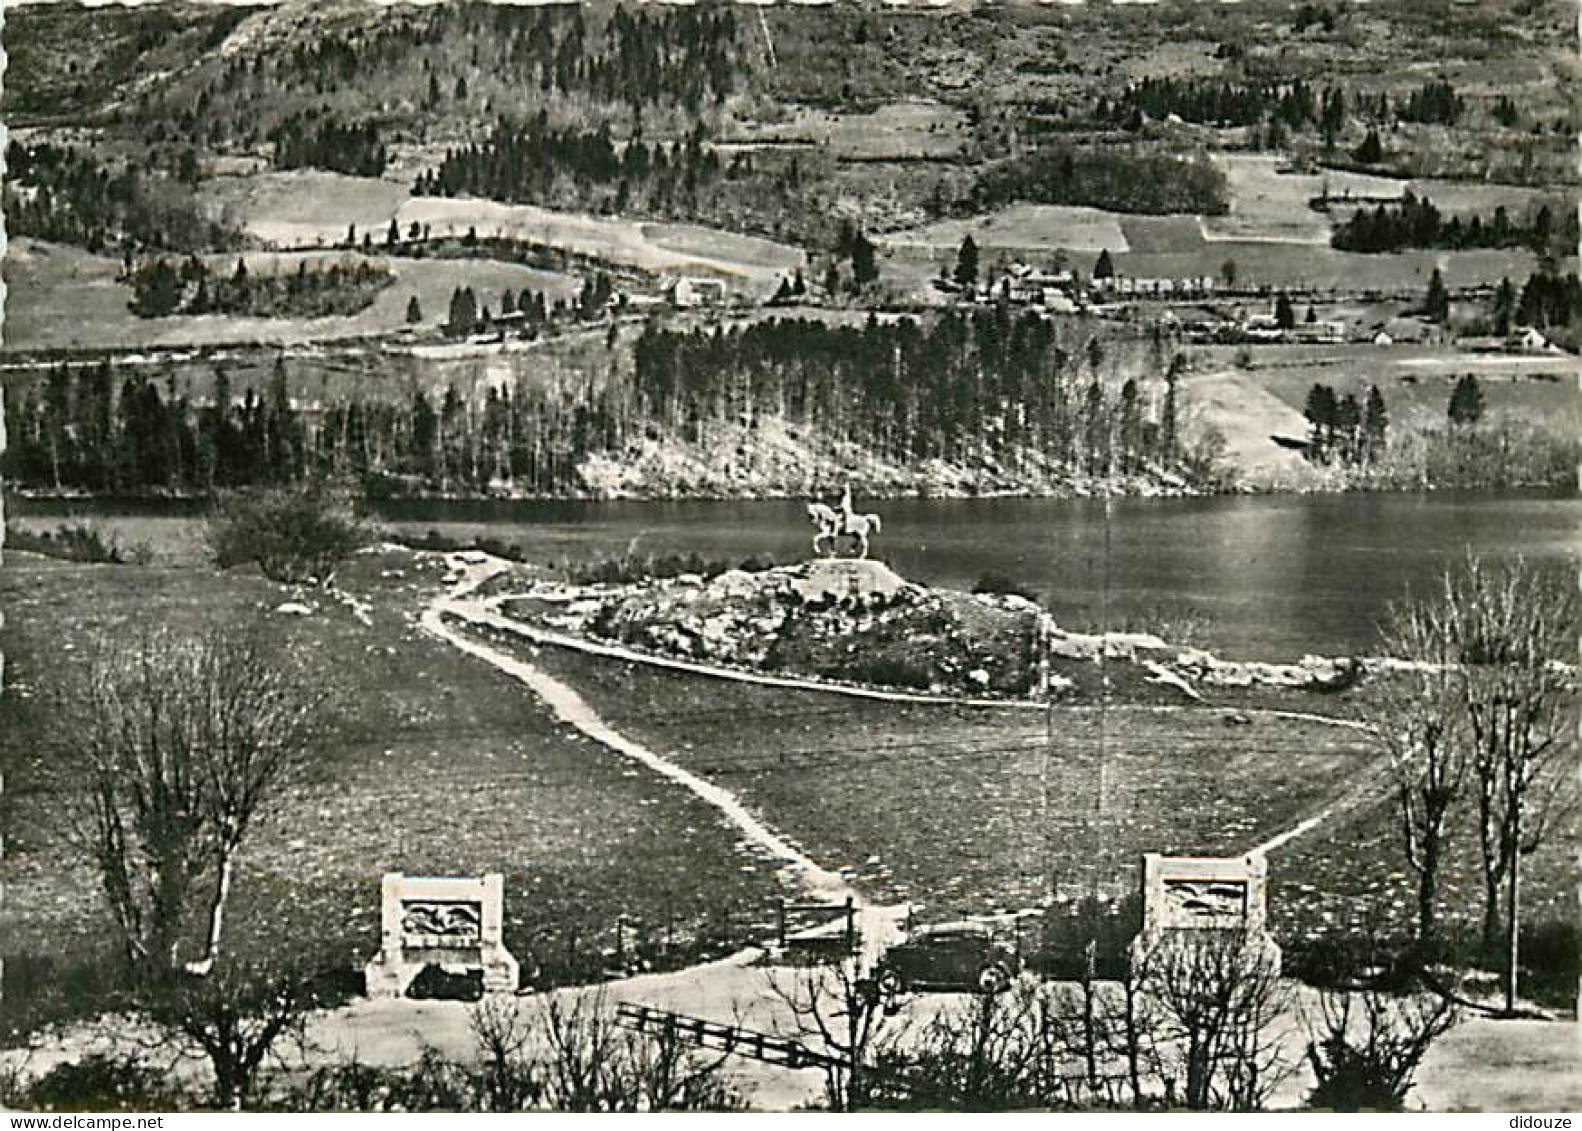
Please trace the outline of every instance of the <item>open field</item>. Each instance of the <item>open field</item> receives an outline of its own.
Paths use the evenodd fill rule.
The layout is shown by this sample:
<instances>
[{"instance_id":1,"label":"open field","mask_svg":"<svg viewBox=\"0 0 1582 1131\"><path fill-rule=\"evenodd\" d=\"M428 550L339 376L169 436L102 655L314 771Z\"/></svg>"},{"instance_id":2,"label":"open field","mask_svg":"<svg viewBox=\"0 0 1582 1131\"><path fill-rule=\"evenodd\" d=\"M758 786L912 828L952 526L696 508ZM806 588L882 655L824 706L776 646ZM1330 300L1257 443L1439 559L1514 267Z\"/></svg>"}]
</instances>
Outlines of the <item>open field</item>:
<instances>
[{"instance_id":1,"label":"open field","mask_svg":"<svg viewBox=\"0 0 1582 1131\"><path fill-rule=\"evenodd\" d=\"M265 244L295 248L321 241L330 245L343 241L351 224L383 241L389 221L410 198L409 187L389 180L353 176L321 170L306 169L214 178L202 185L202 199L210 209L231 219L234 224Z\"/></svg>"},{"instance_id":2,"label":"open field","mask_svg":"<svg viewBox=\"0 0 1582 1131\"><path fill-rule=\"evenodd\" d=\"M1090 273L1099 250L1109 250L1116 269L1123 275L1145 278L1211 276L1219 283L1226 262L1233 263L1238 287L1332 291L1422 291L1437 266L1450 286L1492 285L1507 277L1519 285L1533 271L1537 259L1525 248L1460 251L1414 250L1378 255L1336 251L1326 241L1295 241L1268 237L1206 238L1203 222L1191 217L1139 217L1056 206L1014 205L986 216L939 222L882 237L881 282L914 292L913 297L939 301L928 282L944 267L953 266L963 236L971 233L988 264L1017 257L1044 266L1068 254L1071 266Z\"/></svg>"},{"instance_id":3,"label":"open field","mask_svg":"<svg viewBox=\"0 0 1582 1131\"><path fill-rule=\"evenodd\" d=\"M1246 351L1253 364L1237 378L1246 387L1274 397L1299 417L1310 389L1316 383L1328 384L1339 393L1364 393L1369 385L1379 385L1394 419L1403 420L1418 414L1443 419L1454 384L1466 374L1475 374L1483 390L1488 411L1521 413L1542 417L1561 428L1567 423L1582 433L1582 386L1578 383L1574 358L1465 354L1446 347L1341 345L1322 347L1252 347ZM1236 351L1226 346L1194 351L1202 369L1229 365Z\"/></svg>"},{"instance_id":4,"label":"open field","mask_svg":"<svg viewBox=\"0 0 1582 1131\"><path fill-rule=\"evenodd\" d=\"M1277 156L1217 154L1213 162L1226 174L1229 190L1230 209L1226 216L1202 218L1204 237L1213 240L1265 240L1327 245L1331 228L1328 217L1309 208L1308 202L1322 193L1326 185L1332 194L1384 195L1399 196L1405 183L1394 179L1351 173L1298 174L1285 169L1283 160Z\"/></svg>"},{"instance_id":5,"label":"open field","mask_svg":"<svg viewBox=\"0 0 1582 1131\"><path fill-rule=\"evenodd\" d=\"M131 288L117 281L119 261L70 247L22 238L8 244L4 261L7 295L4 343L7 350L45 350L91 348L141 348L157 345L208 345L226 343L295 343L387 333L405 328L407 302L416 295L426 324L443 321L454 289L471 286L481 302L497 310L501 291L531 288L555 299L574 295L580 283L571 277L514 264L482 259L415 259L374 255L367 259L393 272L395 279L368 308L352 316L311 319L273 319L219 315L142 318L130 312ZM215 270L228 272L241 257L255 276L294 271L299 261L327 262L363 260L358 252L312 251L295 253L251 252L238 256L208 257Z\"/></svg>"},{"instance_id":6,"label":"open field","mask_svg":"<svg viewBox=\"0 0 1582 1131\"><path fill-rule=\"evenodd\" d=\"M1310 815L1366 769L1374 755L1352 730L1261 715L1251 728L1227 729L1222 709L1059 708L1048 724L1040 712L905 705L756 687L543 649L534 661L575 686L613 726L733 789L815 858L887 901L922 901L930 919L1037 905L1048 895L1081 896L1096 878L1110 891L1131 891L1142 852L1231 853L1245 851ZM1104 818L1093 821L1098 789L1103 789Z\"/></svg>"},{"instance_id":7,"label":"open field","mask_svg":"<svg viewBox=\"0 0 1582 1131\"><path fill-rule=\"evenodd\" d=\"M211 208L233 217L246 231L268 244L286 247L333 246L345 240L350 225L381 243L393 218L404 237L414 222L428 226L433 236L461 236L474 227L480 237L504 236L554 246L621 265L656 272L706 271L738 276L752 284L777 282L780 275L804 262L801 250L764 239L691 224L651 222L561 212L530 205L516 205L481 199L412 197L405 186L387 180L316 171L296 171L219 179L205 187Z\"/></svg>"},{"instance_id":8,"label":"open field","mask_svg":"<svg viewBox=\"0 0 1582 1131\"><path fill-rule=\"evenodd\" d=\"M1262 482L1305 479L1309 466L1300 453L1276 444L1271 437L1304 438L1308 429L1299 406L1295 407L1259 386L1255 377L1229 367L1190 375L1184 385L1193 412L1204 423L1219 429L1226 441L1225 458L1242 475Z\"/></svg>"},{"instance_id":9,"label":"open field","mask_svg":"<svg viewBox=\"0 0 1582 1131\"><path fill-rule=\"evenodd\" d=\"M282 937L320 940L355 965L378 946L378 877L385 869L434 874L504 871L507 891L506 940L530 976L536 964L543 982L598 976L619 914L639 917L645 946L662 941L667 921L673 925L672 963L715 952L766 920L777 885L769 867L744 850L713 808L568 729L514 682L420 631L413 621L420 604L436 590L438 562L400 554L362 556L341 574L342 586L369 603L369 626L332 601L312 617L276 617L294 653L338 688L338 736L320 779L263 827L245 851L235 891L232 939L241 947L277 946ZM0 573L8 688L0 703L0 769L5 773L6 899L0 910L8 1010L22 1024L28 975L52 980L96 951L103 930L90 876L69 860L48 817L55 803L41 763L40 681L83 660L95 630L154 623L197 632L223 616L264 613L288 597L281 589L254 576L191 568L72 566L13 553Z\"/></svg>"},{"instance_id":10,"label":"open field","mask_svg":"<svg viewBox=\"0 0 1582 1131\"><path fill-rule=\"evenodd\" d=\"M537 242L651 272L677 272L700 271L734 276L756 288L763 288L765 298L786 272L805 263L803 251L765 239L681 223L660 224L556 211L532 205L514 205L479 199L415 198L404 204L396 216L404 230L414 221L429 227L434 235L463 235L473 227L481 238L498 236Z\"/></svg>"},{"instance_id":11,"label":"open field","mask_svg":"<svg viewBox=\"0 0 1582 1131\"><path fill-rule=\"evenodd\" d=\"M1295 946L1345 933L1385 937L1409 934L1414 888L1397 839L1393 799L1373 740L1342 726L1253 710L1251 725L1227 727L1223 709L1060 708L1047 721L1038 713L880 703L750 686L543 648L533 662L576 687L610 724L734 791L802 849L885 901L916 901L925 920L1062 903L1099 887L1113 897L1135 891L1142 852L1238 855L1340 802L1336 813L1270 853L1272 924L1282 943ZM1525 923L1567 922L1574 888L1568 847L1582 829L1582 815L1572 814L1553 833L1528 872ZM1463 930L1477 923L1479 884L1474 836L1461 827L1447 869L1445 921ZM1352 709L1344 699L1320 706L1296 696L1288 706L1346 718Z\"/></svg>"},{"instance_id":12,"label":"open field","mask_svg":"<svg viewBox=\"0 0 1582 1131\"><path fill-rule=\"evenodd\" d=\"M1056 249L1094 253L1107 248L1113 253L1129 249L1121 215L1087 207L1029 204L1014 204L987 215L963 219L940 220L918 229L887 234L881 243L895 249L923 248L949 252L952 256L969 233L984 252L1022 250L1048 252Z\"/></svg>"},{"instance_id":13,"label":"open field","mask_svg":"<svg viewBox=\"0 0 1582 1131\"><path fill-rule=\"evenodd\" d=\"M838 159L873 160L941 159L958 156L972 136L965 113L957 106L922 99L887 103L868 113L839 112L798 105L789 107L783 120L765 122L743 121L730 135L727 147L761 144L819 146Z\"/></svg>"}]
</instances>

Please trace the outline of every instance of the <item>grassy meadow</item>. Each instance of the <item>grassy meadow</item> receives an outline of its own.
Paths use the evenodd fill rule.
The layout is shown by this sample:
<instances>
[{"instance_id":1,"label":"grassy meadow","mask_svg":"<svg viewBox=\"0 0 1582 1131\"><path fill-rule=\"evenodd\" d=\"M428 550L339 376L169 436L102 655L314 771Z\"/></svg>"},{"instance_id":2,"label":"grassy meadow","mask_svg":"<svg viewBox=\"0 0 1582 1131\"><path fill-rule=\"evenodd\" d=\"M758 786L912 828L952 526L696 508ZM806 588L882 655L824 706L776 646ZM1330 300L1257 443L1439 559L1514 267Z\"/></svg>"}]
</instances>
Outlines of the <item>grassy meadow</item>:
<instances>
[{"instance_id":1,"label":"grassy meadow","mask_svg":"<svg viewBox=\"0 0 1582 1131\"><path fill-rule=\"evenodd\" d=\"M1248 850L1320 810L1373 766L1378 754L1353 730L1253 710L1251 726L1231 722L1228 708L1059 707L1046 717L1043 711L897 704L767 688L610 661L556 649L538 649L532 661L576 687L613 726L738 792L770 822L828 866L839 868L879 898L922 902L930 919L1034 906L1050 895L1080 896L1097 880L1107 890L1132 890L1143 851L1231 855ZM522 643L497 638L494 644L520 650Z\"/></svg>"},{"instance_id":2,"label":"grassy meadow","mask_svg":"<svg viewBox=\"0 0 1582 1131\"><path fill-rule=\"evenodd\" d=\"M201 568L73 565L12 553L0 573L8 689L0 701L0 769L5 778L0 956L5 958L7 1025L23 1027L72 1011L71 986L93 985L103 961L104 924L92 876L67 852L57 823L59 796L42 761L43 735L64 725L41 706L44 683L90 656L96 634L158 624L206 632L222 617L264 616L285 631L293 657L323 675L337 695L336 733L313 782L260 828L245 850L235 887L230 939L245 950L320 943L356 970L377 949L379 876L388 869L420 874L505 873L507 943L536 985L598 977L610 962L618 916L630 916L650 962L675 965L720 952L773 923L774 867L745 850L711 807L566 728L517 683L419 630L414 616L438 585L440 564L404 553L361 556L340 574L341 588L366 604L367 624L334 600L305 597L320 608L308 618L270 612L293 594L246 572L224 574Z\"/></svg>"},{"instance_id":3,"label":"grassy meadow","mask_svg":"<svg viewBox=\"0 0 1582 1131\"><path fill-rule=\"evenodd\" d=\"M1394 796L1379 746L1364 734L1313 715L1344 721L1356 710L1349 699L1265 691L1259 707L1058 707L1052 712L895 704L765 688L546 648L530 649L534 663L574 686L615 728L737 793L785 836L877 898L917 903L921 919L935 920L1071 903L1096 889L1113 898L1135 892L1143 853L1239 855L1322 813L1317 826L1270 850L1270 920L1278 940L1295 954L1323 940L1409 937L1415 913L1415 881L1400 847ZM1525 873L1524 929L1551 940L1569 919L1575 895L1570 849L1582 831L1582 813L1572 812L1558 824ZM1481 874L1470 814L1463 811L1453 832L1441 906L1442 919L1465 940L1473 937L1480 916ZM1559 971L1564 960L1535 951L1537 969ZM521 651L525 645L496 635L493 645Z\"/></svg>"}]
</instances>

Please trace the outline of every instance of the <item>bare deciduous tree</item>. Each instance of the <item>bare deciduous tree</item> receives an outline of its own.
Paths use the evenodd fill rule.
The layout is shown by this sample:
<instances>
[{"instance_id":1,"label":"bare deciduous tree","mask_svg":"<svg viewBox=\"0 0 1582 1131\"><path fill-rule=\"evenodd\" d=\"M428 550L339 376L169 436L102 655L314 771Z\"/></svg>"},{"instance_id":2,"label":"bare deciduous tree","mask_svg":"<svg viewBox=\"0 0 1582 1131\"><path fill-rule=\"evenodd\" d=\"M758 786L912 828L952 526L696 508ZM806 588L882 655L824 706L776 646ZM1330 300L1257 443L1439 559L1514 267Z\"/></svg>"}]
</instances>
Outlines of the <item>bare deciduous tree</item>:
<instances>
[{"instance_id":1,"label":"bare deciduous tree","mask_svg":"<svg viewBox=\"0 0 1582 1131\"><path fill-rule=\"evenodd\" d=\"M165 1041L194 1048L208 1059L214 1075L213 1102L224 1110L240 1110L249 1104L266 1061L279 1055L282 1046L304 1046L307 1013L321 1004L315 967L307 964L245 963L229 960L204 978L178 972L146 1001L148 1013L163 1032Z\"/></svg>"},{"instance_id":2,"label":"bare deciduous tree","mask_svg":"<svg viewBox=\"0 0 1582 1131\"><path fill-rule=\"evenodd\" d=\"M853 1111L868 1107L880 1074L879 1065L898 1042L904 1026L894 1022L900 1002L887 999L857 959L847 958L837 962L809 967L788 978L770 975L770 991L789 1009L797 1037L809 1042L815 1052L826 1054L839 1063L826 1066L826 1100L834 1111Z\"/></svg>"},{"instance_id":3,"label":"bare deciduous tree","mask_svg":"<svg viewBox=\"0 0 1582 1131\"><path fill-rule=\"evenodd\" d=\"M1368 700L1364 715L1389 752L1399 806L1400 827L1407 863L1417 875L1417 945L1424 960L1432 958L1437 940L1437 902L1442 867L1452 834L1451 817L1463 793L1470 763L1465 723L1459 708L1459 674L1453 662L1452 647L1443 607L1430 601L1393 606L1383 630L1386 653L1415 663L1413 670L1390 673Z\"/></svg>"},{"instance_id":4,"label":"bare deciduous tree","mask_svg":"<svg viewBox=\"0 0 1582 1131\"><path fill-rule=\"evenodd\" d=\"M489 995L468 1011L469 1027L483 1062L481 1089L483 1105L491 1112L513 1112L527 1110L539 1100L543 1091L536 1066L527 1054L532 1030L514 998L509 996Z\"/></svg>"},{"instance_id":5,"label":"bare deciduous tree","mask_svg":"<svg viewBox=\"0 0 1582 1131\"><path fill-rule=\"evenodd\" d=\"M192 934L201 935L201 956L185 965L189 973L206 974L220 957L224 919L237 853L254 825L304 772L326 729L326 694L261 626L218 625L201 637L158 628L126 642L103 642L82 679L66 683L58 693L56 732L67 802L64 815L68 833L99 874L123 952L138 974L162 983L182 968L181 951Z\"/></svg>"},{"instance_id":6,"label":"bare deciduous tree","mask_svg":"<svg viewBox=\"0 0 1582 1131\"><path fill-rule=\"evenodd\" d=\"M1174 1049L1179 1069L1168 1079L1174 1098L1192 1109L1258 1110L1291 1067L1282 1059L1280 1034L1274 1028L1287 1003L1287 992L1261 949L1240 930L1169 932L1148 950L1145 992L1157 1009L1159 1045Z\"/></svg>"},{"instance_id":7,"label":"bare deciduous tree","mask_svg":"<svg viewBox=\"0 0 1582 1131\"><path fill-rule=\"evenodd\" d=\"M1460 676L1459 694L1469 736L1485 887L1484 944L1490 954L1503 950L1505 1011L1514 1011L1518 993L1521 865L1537 849L1555 820L1576 798L1576 778L1571 757L1575 742L1576 658L1579 622L1575 577L1566 570L1537 567L1520 559L1494 567L1471 557L1462 571L1446 575L1441 599L1443 619Z\"/></svg>"},{"instance_id":8,"label":"bare deciduous tree","mask_svg":"<svg viewBox=\"0 0 1582 1131\"><path fill-rule=\"evenodd\" d=\"M550 1110L580 1112L719 1111L740 1109L743 1101L725 1073L726 1055L710 1056L688 1046L676 1031L638 1035L620 1030L601 991L572 996L552 995L545 999L532 1026L543 1049L537 1068L543 1102Z\"/></svg>"}]
</instances>

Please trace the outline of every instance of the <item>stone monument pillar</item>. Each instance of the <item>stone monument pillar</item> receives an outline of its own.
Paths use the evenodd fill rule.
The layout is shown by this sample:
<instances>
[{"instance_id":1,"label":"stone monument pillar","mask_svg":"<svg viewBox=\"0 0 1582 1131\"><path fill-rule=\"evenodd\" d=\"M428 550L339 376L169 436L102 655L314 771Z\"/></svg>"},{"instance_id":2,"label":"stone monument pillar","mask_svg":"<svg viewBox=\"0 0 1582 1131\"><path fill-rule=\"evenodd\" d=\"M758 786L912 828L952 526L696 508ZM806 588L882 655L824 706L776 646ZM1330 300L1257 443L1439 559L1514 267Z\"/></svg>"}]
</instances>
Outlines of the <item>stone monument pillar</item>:
<instances>
[{"instance_id":1,"label":"stone monument pillar","mask_svg":"<svg viewBox=\"0 0 1582 1131\"><path fill-rule=\"evenodd\" d=\"M497 872L479 877L415 877L386 872L381 885L381 950L365 968L366 991L369 997L400 997L425 965L437 965L448 970L481 970L485 993L508 993L517 990L520 967L503 943L503 876Z\"/></svg>"},{"instance_id":2,"label":"stone monument pillar","mask_svg":"<svg viewBox=\"0 0 1582 1131\"><path fill-rule=\"evenodd\" d=\"M1279 970L1282 952L1267 930L1267 860L1260 852L1238 857L1172 857L1155 854L1144 855L1142 930L1132 945L1133 955L1144 953L1162 940L1174 937L1190 943L1194 932L1243 931L1251 955Z\"/></svg>"}]
</instances>

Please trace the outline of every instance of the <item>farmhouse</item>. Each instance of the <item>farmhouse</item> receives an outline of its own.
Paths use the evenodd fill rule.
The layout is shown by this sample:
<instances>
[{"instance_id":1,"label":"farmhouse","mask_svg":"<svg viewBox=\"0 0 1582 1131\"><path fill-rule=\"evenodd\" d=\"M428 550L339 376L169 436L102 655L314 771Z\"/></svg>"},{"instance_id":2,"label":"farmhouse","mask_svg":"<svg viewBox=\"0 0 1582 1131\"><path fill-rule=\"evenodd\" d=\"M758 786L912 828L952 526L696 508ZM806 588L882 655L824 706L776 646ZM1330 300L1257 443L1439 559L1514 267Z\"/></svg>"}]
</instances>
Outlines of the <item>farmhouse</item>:
<instances>
[{"instance_id":1,"label":"farmhouse","mask_svg":"<svg viewBox=\"0 0 1582 1131\"><path fill-rule=\"evenodd\" d=\"M1415 344L1437 344L1443 341L1444 334L1441 328L1418 318L1399 316L1374 326L1370 338L1375 345L1386 345L1402 343Z\"/></svg>"},{"instance_id":2,"label":"farmhouse","mask_svg":"<svg viewBox=\"0 0 1582 1131\"><path fill-rule=\"evenodd\" d=\"M1532 327L1518 327L1513 330L1506 343L1507 348L1513 352L1536 354L1561 352L1559 348L1551 343L1541 332Z\"/></svg>"},{"instance_id":3,"label":"farmhouse","mask_svg":"<svg viewBox=\"0 0 1582 1131\"><path fill-rule=\"evenodd\" d=\"M1346 335L1346 323L1336 320L1318 320L1320 321L1298 323L1292 330L1292 334L1297 341L1304 344L1336 344L1344 342Z\"/></svg>"},{"instance_id":4,"label":"farmhouse","mask_svg":"<svg viewBox=\"0 0 1582 1131\"><path fill-rule=\"evenodd\" d=\"M1270 314L1255 314L1246 318L1241 327L1242 335L1253 342L1279 342L1285 340L1286 335L1275 316Z\"/></svg>"},{"instance_id":5,"label":"farmhouse","mask_svg":"<svg viewBox=\"0 0 1582 1131\"><path fill-rule=\"evenodd\" d=\"M665 281L662 290L672 305L679 308L717 307L725 305L728 297L726 285L723 280L705 277L685 276Z\"/></svg>"}]
</instances>

